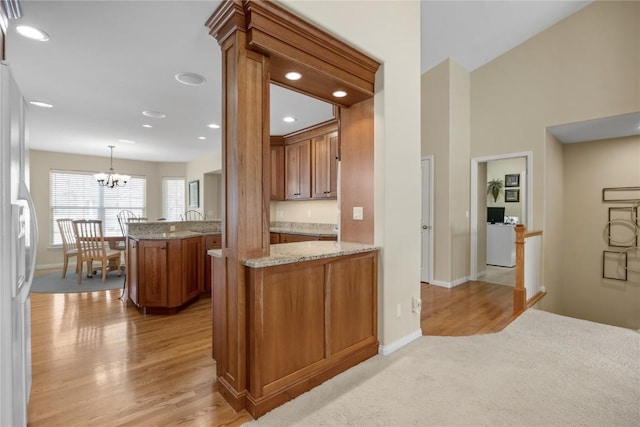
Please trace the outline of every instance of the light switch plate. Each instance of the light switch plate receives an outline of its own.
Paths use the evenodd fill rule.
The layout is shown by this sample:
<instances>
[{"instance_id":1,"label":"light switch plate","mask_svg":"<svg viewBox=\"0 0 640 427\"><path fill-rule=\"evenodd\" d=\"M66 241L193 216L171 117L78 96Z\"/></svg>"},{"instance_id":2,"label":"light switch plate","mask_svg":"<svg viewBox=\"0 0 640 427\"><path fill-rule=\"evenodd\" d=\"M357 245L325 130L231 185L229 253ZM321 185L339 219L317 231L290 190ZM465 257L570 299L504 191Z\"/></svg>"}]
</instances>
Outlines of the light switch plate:
<instances>
[{"instance_id":1,"label":"light switch plate","mask_svg":"<svg viewBox=\"0 0 640 427\"><path fill-rule=\"evenodd\" d=\"M353 207L353 220L363 220L363 207Z\"/></svg>"}]
</instances>

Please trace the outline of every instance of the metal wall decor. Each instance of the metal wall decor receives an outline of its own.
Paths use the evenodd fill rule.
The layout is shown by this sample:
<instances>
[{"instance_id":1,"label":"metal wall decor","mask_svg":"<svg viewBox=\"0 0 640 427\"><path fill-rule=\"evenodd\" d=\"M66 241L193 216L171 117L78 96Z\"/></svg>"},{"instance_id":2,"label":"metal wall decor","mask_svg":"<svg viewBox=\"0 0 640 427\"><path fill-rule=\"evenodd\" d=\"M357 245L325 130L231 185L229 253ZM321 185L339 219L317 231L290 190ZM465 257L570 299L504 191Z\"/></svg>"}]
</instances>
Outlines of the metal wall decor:
<instances>
[{"instance_id":1,"label":"metal wall decor","mask_svg":"<svg viewBox=\"0 0 640 427\"><path fill-rule=\"evenodd\" d=\"M624 248L620 250L604 250L602 261L602 278L623 281L628 281L628 272L640 273L640 270L634 270L629 267L629 259L639 261L640 249L638 245L638 237L640 229L640 223L638 217L638 211L640 207L640 187L617 187L613 188L602 188L602 203L623 204L628 206L612 207L608 208L608 220L604 228L603 237L609 248Z\"/></svg>"}]
</instances>

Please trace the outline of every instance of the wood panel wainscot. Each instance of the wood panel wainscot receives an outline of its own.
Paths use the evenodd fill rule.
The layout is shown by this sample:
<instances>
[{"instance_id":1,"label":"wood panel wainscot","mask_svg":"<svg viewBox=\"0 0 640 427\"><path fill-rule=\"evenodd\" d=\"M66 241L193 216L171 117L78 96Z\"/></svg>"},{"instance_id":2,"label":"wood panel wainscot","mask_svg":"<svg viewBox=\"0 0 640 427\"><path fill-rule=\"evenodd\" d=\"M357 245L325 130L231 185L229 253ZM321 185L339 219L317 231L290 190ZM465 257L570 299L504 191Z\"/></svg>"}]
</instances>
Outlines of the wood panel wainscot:
<instances>
[{"instance_id":1,"label":"wood panel wainscot","mask_svg":"<svg viewBox=\"0 0 640 427\"><path fill-rule=\"evenodd\" d=\"M377 324L377 248L368 251L276 265L250 266L246 270L248 286L246 298L247 320L246 348L248 361L247 390L239 393L230 386L242 373L242 368L223 341L228 317L240 301L232 302L221 282L224 266L222 258L214 258L213 321L213 353L217 363L219 390L236 408L245 407L255 418L331 378L378 353ZM340 245L333 242L305 242L271 246L275 248L296 245ZM228 308L223 301L231 301L233 306Z\"/></svg>"}]
</instances>

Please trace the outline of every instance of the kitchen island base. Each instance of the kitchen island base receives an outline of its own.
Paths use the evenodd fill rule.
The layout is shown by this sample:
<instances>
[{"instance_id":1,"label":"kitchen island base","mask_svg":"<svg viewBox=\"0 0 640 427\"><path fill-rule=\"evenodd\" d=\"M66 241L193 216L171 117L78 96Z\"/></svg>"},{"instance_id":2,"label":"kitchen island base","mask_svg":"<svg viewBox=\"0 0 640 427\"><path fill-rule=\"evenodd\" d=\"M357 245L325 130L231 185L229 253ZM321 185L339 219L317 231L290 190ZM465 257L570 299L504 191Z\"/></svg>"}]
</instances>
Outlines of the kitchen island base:
<instances>
[{"instance_id":1,"label":"kitchen island base","mask_svg":"<svg viewBox=\"0 0 640 427\"><path fill-rule=\"evenodd\" d=\"M266 260L263 267L259 261L251 267L245 267L247 291L242 302L224 288L225 257L214 257L212 310L213 318L213 354L217 364L217 389L236 410L245 409L256 418L378 353L377 324L377 250L370 251L271 265ZM246 310L246 334L227 329L239 312L238 307ZM308 243L272 245L272 254L279 247L305 248ZM334 242L313 242L313 244L340 245ZM229 340L240 340L237 346L229 346ZM245 356L247 363L241 362Z\"/></svg>"}]
</instances>

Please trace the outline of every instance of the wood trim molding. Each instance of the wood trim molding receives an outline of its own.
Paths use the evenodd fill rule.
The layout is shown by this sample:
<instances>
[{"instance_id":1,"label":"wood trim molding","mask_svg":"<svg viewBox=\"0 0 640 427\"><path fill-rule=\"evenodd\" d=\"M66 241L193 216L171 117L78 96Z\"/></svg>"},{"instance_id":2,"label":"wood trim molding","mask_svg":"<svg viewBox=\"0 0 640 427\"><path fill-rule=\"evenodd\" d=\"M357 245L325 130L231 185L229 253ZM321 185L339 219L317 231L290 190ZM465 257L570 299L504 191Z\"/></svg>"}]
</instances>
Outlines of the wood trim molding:
<instances>
[{"instance_id":1,"label":"wood trim molding","mask_svg":"<svg viewBox=\"0 0 640 427\"><path fill-rule=\"evenodd\" d=\"M237 30L246 32L246 20L245 11L241 1L235 0L233 1L224 1L207 21L205 25L210 29L210 35L216 39L220 45L231 35Z\"/></svg>"},{"instance_id":2,"label":"wood trim molding","mask_svg":"<svg viewBox=\"0 0 640 427\"><path fill-rule=\"evenodd\" d=\"M524 237L526 230L525 225L519 224L515 226L516 240L516 282L513 293L513 313L515 314L524 310L526 303L526 290L524 286L524 246L525 242Z\"/></svg>"},{"instance_id":3,"label":"wood trim molding","mask_svg":"<svg viewBox=\"0 0 640 427\"><path fill-rule=\"evenodd\" d=\"M244 0L229 0L222 3L206 23L210 33L220 44L235 31L239 30L247 33L247 48L257 51L270 57L271 69L271 80L283 86L335 104L348 107L373 96L374 92L375 75L379 67L380 63L327 33L298 17L272 1ZM295 82L284 79L284 73L293 69L299 70L305 78ZM345 90L348 95L342 98L333 97L332 92L339 89Z\"/></svg>"}]
</instances>

